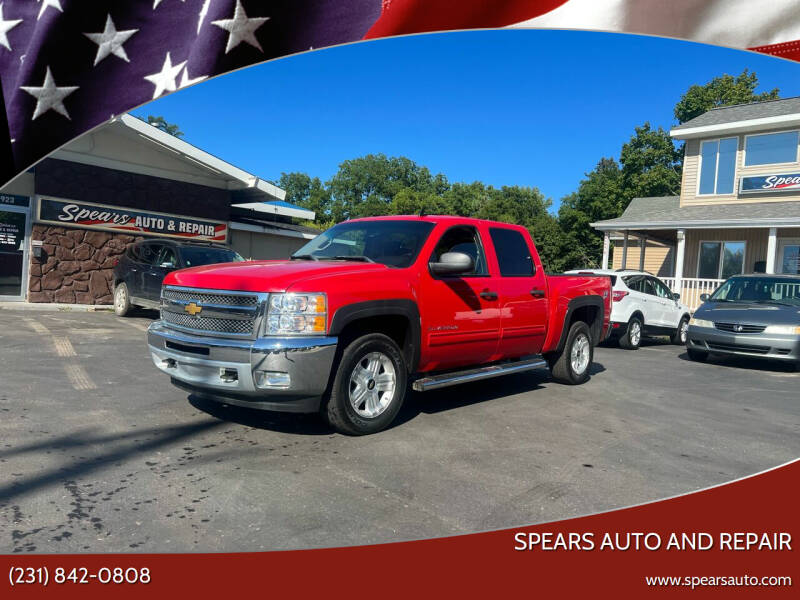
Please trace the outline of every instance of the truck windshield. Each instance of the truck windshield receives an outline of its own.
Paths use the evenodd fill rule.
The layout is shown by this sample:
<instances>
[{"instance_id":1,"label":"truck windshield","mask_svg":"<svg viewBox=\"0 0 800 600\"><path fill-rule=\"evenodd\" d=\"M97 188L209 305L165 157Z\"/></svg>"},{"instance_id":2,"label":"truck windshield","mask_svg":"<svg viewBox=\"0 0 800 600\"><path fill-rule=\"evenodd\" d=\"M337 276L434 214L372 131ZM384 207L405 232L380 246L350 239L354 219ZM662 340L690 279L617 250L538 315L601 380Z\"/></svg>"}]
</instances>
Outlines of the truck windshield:
<instances>
[{"instance_id":1,"label":"truck windshield","mask_svg":"<svg viewBox=\"0 0 800 600\"><path fill-rule=\"evenodd\" d=\"M182 247L180 251L184 262L187 267L191 267L211 264L231 262L241 262L245 259L234 251L229 249L198 246L196 247Z\"/></svg>"},{"instance_id":2,"label":"truck windshield","mask_svg":"<svg viewBox=\"0 0 800 600\"><path fill-rule=\"evenodd\" d=\"M748 277L733 277L722 284L711 296L711 301L769 304L783 304L800 306L800 278L776 277Z\"/></svg>"},{"instance_id":3,"label":"truck windshield","mask_svg":"<svg viewBox=\"0 0 800 600\"><path fill-rule=\"evenodd\" d=\"M376 220L374 221L357 221L341 223L324 232L294 253L292 259L327 260L354 260L380 263L390 267L405 268L413 263L434 226L431 222L419 220Z\"/></svg>"}]
</instances>

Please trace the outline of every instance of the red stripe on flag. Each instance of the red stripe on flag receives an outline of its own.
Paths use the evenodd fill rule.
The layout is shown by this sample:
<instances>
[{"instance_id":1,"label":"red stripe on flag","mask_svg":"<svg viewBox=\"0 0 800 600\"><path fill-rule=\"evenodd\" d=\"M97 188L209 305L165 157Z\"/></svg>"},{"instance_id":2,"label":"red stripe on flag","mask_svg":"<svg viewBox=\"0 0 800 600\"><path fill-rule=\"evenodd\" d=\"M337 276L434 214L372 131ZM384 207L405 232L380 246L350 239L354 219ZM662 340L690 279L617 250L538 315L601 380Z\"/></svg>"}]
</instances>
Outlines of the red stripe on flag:
<instances>
[{"instance_id":1,"label":"red stripe on flag","mask_svg":"<svg viewBox=\"0 0 800 600\"><path fill-rule=\"evenodd\" d=\"M488 2L484 0L461 0L457 3L450 0L384 0L381 15L364 37L368 39L395 35L431 31L499 27L506 26L542 15L566 3L566 0L512 0L504 2Z\"/></svg>"},{"instance_id":2,"label":"red stripe on flag","mask_svg":"<svg viewBox=\"0 0 800 600\"><path fill-rule=\"evenodd\" d=\"M750 48L751 50L797 61L800 61L800 40L794 41L766 45Z\"/></svg>"}]
</instances>

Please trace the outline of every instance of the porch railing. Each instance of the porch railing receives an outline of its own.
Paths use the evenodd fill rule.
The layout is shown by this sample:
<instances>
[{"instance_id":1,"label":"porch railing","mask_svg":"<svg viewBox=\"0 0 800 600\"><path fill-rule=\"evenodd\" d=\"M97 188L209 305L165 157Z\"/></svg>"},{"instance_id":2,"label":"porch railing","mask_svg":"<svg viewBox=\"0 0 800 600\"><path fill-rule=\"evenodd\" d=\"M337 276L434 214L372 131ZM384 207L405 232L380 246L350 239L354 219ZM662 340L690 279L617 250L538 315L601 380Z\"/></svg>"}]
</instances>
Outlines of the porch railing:
<instances>
[{"instance_id":1,"label":"porch railing","mask_svg":"<svg viewBox=\"0 0 800 600\"><path fill-rule=\"evenodd\" d=\"M703 294L710 294L714 292L718 286L726 280L720 279L682 278L682 289L677 289L676 284L676 279L673 277L661 277L660 279L674 292L680 293L680 301L685 304L693 311L699 307L702 302L699 297Z\"/></svg>"}]
</instances>

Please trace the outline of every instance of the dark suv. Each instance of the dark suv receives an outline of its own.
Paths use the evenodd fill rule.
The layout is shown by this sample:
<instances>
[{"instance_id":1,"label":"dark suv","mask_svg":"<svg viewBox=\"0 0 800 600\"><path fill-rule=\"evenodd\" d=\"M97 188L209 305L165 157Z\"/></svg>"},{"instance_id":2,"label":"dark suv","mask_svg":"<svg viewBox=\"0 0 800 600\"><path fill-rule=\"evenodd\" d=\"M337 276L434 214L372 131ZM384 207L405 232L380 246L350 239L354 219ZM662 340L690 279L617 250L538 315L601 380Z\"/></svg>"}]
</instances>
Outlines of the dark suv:
<instances>
[{"instance_id":1,"label":"dark suv","mask_svg":"<svg viewBox=\"0 0 800 600\"><path fill-rule=\"evenodd\" d=\"M125 317L134 307L159 308L161 287L164 277L169 273L178 269L218 263L238 262L245 261L240 255L228 247L220 244L181 242L166 240L148 240L132 244L126 251L115 266L113 271L114 291L114 310L117 315Z\"/></svg>"}]
</instances>

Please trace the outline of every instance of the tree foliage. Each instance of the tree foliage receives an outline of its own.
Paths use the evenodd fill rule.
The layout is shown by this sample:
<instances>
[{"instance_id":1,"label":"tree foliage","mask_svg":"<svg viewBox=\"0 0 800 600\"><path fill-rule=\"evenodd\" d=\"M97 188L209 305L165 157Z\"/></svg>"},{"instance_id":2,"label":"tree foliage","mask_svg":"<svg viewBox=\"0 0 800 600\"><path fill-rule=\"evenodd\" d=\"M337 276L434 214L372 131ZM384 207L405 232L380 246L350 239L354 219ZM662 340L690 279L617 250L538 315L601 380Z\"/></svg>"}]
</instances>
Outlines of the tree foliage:
<instances>
[{"instance_id":1,"label":"tree foliage","mask_svg":"<svg viewBox=\"0 0 800 600\"><path fill-rule=\"evenodd\" d=\"M716 77L704 85L692 85L681 98L674 108L674 115L679 124L686 122L713 108L776 99L780 98L778 88L759 93L754 92L758 85L758 79L756 73L745 69L741 74L735 77L729 74Z\"/></svg>"},{"instance_id":2,"label":"tree foliage","mask_svg":"<svg viewBox=\"0 0 800 600\"><path fill-rule=\"evenodd\" d=\"M163 116L159 116L149 115L147 118L147 122L151 125L169 134L179 138L183 138L184 134L180 129L178 125L169 123L165 120Z\"/></svg>"}]
</instances>

